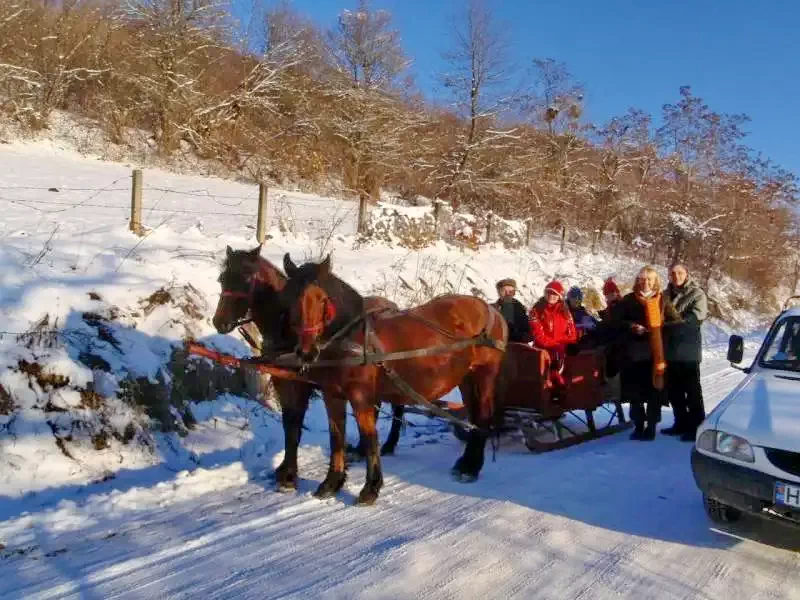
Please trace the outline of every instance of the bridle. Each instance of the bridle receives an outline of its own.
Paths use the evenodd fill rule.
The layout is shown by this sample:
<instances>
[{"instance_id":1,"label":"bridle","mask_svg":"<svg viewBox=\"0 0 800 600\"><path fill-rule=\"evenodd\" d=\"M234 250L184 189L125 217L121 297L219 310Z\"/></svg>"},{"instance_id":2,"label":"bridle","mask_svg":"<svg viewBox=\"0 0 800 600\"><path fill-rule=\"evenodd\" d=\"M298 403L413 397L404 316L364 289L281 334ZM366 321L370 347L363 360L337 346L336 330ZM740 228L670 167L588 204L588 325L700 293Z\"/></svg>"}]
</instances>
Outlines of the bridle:
<instances>
[{"instance_id":1,"label":"bridle","mask_svg":"<svg viewBox=\"0 0 800 600\"><path fill-rule=\"evenodd\" d=\"M252 312L257 285L263 281L259 273L256 273L249 278L249 288L247 292L222 289L221 294L222 298L245 299L247 302L247 311L244 317L236 321L233 328L240 327L253 321Z\"/></svg>"}]
</instances>

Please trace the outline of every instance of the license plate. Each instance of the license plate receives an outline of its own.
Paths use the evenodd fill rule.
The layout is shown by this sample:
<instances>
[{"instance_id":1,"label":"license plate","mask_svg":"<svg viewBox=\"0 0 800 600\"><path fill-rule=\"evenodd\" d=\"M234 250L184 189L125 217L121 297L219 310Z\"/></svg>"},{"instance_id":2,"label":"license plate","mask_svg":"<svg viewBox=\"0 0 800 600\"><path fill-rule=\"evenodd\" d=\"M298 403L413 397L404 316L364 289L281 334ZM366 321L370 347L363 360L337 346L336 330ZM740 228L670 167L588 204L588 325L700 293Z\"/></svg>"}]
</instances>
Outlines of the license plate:
<instances>
[{"instance_id":1,"label":"license plate","mask_svg":"<svg viewBox=\"0 0 800 600\"><path fill-rule=\"evenodd\" d=\"M780 482L776 482L775 487L775 502L781 504L793 507L800 508L800 485L792 485Z\"/></svg>"}]
</instances>

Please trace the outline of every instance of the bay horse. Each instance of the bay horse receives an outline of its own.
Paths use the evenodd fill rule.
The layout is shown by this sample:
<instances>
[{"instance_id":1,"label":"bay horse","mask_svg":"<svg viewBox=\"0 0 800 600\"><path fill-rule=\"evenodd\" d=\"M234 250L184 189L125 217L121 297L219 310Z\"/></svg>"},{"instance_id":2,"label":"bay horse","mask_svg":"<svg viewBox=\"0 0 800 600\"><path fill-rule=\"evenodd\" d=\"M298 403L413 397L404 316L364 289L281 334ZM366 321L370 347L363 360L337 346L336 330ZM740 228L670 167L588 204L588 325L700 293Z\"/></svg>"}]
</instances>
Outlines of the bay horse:
<instances>
[{"instance_id":1,"label":"bay horse","mask_svg":"<svg viewBox=\"0 0 800 600\"><path fill-rule=\"evenodd\" d=\"M221 287L221 293L212 322L218 333L226 334L238 327L249 328L252 324L256 327L261 338L260 352L263 357L293 351L299 341L289 323L288 315L281 312L280 295L286 284L287 278L276 266L260 255L262 245L250 250L233 250L230 246L226 246L226 256L218 281ZM302 426L311 396L319 387L309 383L272 377L272 381L281 410L285 441L285 454L282 462L275 471L274 475L278 489L284 491L296 490L298 481L297 453L301 436ZM395 409L390 434L381 450L381 454L393 454L399 440L403 411ZM397 305L387 299L379 297L370 297L364 300L369 309L399 310ZM353 452L358 453L364 445L361 440ZM253 341L247 340L258 350Z\"/></svg>"},{"instance_id":2,"label":"bay horse","mask_svg":"<svg viewBox=\"0 0 800 600\"><path fill-rule=\"evenodd\" d=\"M330 255L322 262L295 266L287 252L283 266L289 280L281 293L283 305L298 339L296 354L305 364L309 378L321 386L329 421L331 456L328 474L315 493L318 498L332 497L342 488L346 477L344 450L346 401L350 402L366 450L367 466L366 482L357 499L358 504L371 504L376 501L383 483L374 410L379 398L398 406L417 402L413 394L428 402L439 399L458 385L472 425L463 454L455 463L451 473L461 481L476 481L484 462L484 450L493 416L494 400L508 337L507 323L496 309L477 297L464 295L444 295L409 310L372 317L366 309L365 300L351 287L332 273ZM386 363L356 364L353 356L376 351L381 354L420 350L411 357ZM448 345L447 353L427 353L431 348ZM343 365L340 357L349 357L350 361Z\"/></svg>"}]
</instances>

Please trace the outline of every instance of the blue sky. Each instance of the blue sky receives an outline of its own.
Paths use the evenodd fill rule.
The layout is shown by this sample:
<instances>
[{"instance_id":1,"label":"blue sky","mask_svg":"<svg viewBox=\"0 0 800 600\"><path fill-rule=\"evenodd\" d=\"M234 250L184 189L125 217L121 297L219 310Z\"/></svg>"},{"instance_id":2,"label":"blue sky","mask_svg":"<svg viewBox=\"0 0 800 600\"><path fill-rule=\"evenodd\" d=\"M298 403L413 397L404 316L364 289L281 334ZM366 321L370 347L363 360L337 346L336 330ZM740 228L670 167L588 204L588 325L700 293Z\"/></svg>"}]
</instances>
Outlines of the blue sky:
<instances>
[{"instance_id":1,"label":"blue sky","mask_svg":"<svg viewBox=\"0 0 800 600\"><path fill-rule=\"evenodd\" d=\"M508 34L514 61L526 68L533 57L551 57L565 62L577 79L587 86L586 118L599 123L635 105L658 117L664 103L677 101L680 85L692 85L692 90L718 112L747 113L750 117L748 144L800 175L800 0L604 0L488 0ZM414 61L412 69L419 87L431 98L437 94L436 74L442 67L441 52L447 49L449 21L464 5L463 0L372 0L372 7L389 9L402 36L404 48ZM357 6L356 0L293 0L293 6L324 27L334 24L339 11Z\"/></svg>"}]
</instances>

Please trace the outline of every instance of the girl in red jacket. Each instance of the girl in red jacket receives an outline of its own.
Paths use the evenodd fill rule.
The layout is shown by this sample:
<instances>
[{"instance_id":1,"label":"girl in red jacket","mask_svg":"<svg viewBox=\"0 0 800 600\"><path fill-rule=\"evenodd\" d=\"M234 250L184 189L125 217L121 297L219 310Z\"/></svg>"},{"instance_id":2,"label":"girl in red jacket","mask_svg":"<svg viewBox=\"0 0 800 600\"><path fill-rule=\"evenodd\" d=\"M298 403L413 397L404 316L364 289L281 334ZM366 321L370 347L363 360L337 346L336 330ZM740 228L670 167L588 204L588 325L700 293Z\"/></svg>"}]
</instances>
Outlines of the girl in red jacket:
<instances>
[{"instance_id":1,"label":"girl in red jacket","mask_svg":"<svg viewBox=\"0 0 800 600\"><path fill-rule=\"evenodd\" d=\"M551 381L555 384L560 385L564 383L560 373L563 368L563 361L566 351L566 346L577 341L577 331L571 314L564 300L564 286L558 281L553 281L545 287L544 297L537 302L530 312L529 319L535 347L547 350L550 355L552 368Z\"/></svg>"}]
</instances>

